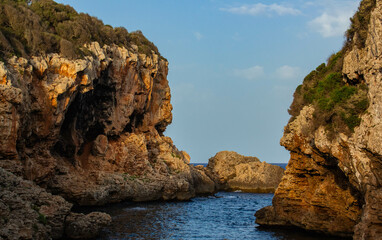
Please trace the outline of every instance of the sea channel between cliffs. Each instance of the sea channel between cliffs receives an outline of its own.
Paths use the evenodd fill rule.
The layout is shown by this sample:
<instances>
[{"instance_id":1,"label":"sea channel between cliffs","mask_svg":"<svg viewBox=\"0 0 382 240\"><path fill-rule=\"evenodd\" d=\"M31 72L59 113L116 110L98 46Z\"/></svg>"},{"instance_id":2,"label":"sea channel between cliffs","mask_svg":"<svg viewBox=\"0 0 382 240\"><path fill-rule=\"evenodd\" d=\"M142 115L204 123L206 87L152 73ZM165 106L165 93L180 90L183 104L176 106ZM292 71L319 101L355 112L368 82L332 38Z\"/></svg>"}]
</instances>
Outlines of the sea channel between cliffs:
<instances>
[{"instance_id":1,"label":"sea channel between cliffs","mask_svg":"<svg viewBox=\"0 0 382 240\"><path fill-rule=\"evenodd\" d=\"M51 0L20 1L0 0L0 235L0 239L187 239L333 239L352 238L356 240L382 239L382 120L382 0L362 0L357 12L352 19L343 48L310 73L297 88L289 112L291 117L280 143L290 152L290 161L285 171L281 168L235 152L223 151L210 158L207 166L192 166L188 153L177 148L170 137L165 136L165 130L172 121L171 93L167 77L170 63L140 31L130 32L120 27L114 28L89 15L76 12L71 6L59 4Z\"/></svg>"}]
</instances>

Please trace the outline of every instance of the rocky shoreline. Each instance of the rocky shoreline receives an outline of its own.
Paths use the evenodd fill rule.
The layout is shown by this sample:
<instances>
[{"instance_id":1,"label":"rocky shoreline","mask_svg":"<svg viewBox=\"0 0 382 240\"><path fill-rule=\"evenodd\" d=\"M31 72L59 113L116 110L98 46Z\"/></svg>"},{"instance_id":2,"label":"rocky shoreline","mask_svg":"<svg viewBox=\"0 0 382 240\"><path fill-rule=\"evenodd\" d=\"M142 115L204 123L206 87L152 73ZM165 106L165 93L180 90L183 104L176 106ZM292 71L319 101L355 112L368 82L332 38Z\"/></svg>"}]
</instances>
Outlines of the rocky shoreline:
<instances>
[{"instance_id":1,"label":"rocky shoreline","mask_svg":"<svg viewBox=\"0 0 382 240\"><path fill-rule=\"evenodd\" d=\"M101 226L109 222L107 216L97 213L85 216L73 215L70 211L72 204L83 206L101 205L125 201L187 200L199 194L210 194L222 189L246 188L245 186L227 187L215 178L213 168L202 169L189 165L190 158L186 152L177 150L170 138L163 135L167 125L172 122L170 91L167 79L168 63L153 52L150 56L136 52L138 47L133 45L130 49L114 45L101 47L96 41L85 46L91 54L83 59L70 60L55 53L27 58L13 57L4 62L0 62L0 92L1 96L0 113L3 120L0 124L0 168L3 173L14 174L30 181L36 191L52 193L49 198L58 199L66 204L61 217L49 216L47 222L59 222L61 231L56 231L48 227L27 234L27 238L41 239L50 234L56 239L65 235L74 238L87 238L94 235ZM3 229L13 229L4 221L0 224ZM12 232L1 232L0 236L8 238ZM28 198L24 205L36 204ZM81 231L87 228L92 229L92 234ZM258 163L253 163L255 167L264 167ZM8 206L8 202L4 200L1 205ZM69 232L63 233L64 225ZM30 224L34 225L37 220L33 220ZM58 208L50 211L62 211Z\"/></svg>"},{"instance_id":2,"label":"rocky shoreline","mask_svg":"<svg viewBox=\"0 0 382 240\"><path fill-rule=\"evenodd\" d=\"M192 198L200 191L211 191L195 189L196 182L203 181L203 173L189 165L189 155L176 149L170 138L163 136L163 132L172 119L169 88L167 79L168 63L154 54L150 56L139 54L134 46L129 50L123 47L106 45L102 48L95 42L86 46L92 54L84 59L70 60L55 54L27 58L13 57L5 63L0 62L1 94L0 114L3 119L0 123L0 168L3 174L14 174L34 182L28 183L40 192L50 191L49 198L58 199L66 206L64 210L54 209L48 211L64 211L61 217L49 216L46 221L53 224L56 220L60 225L60 232L45 226L26 234L26 239L44 239L49 234L55 239L63 236L63 225L70 231L66 236L83 238L95 235L83 232L87 226L97 232L98 226L108 223L107 217L98 213L86 216L70 214L71 203L84 206L97 205L122 201L185 200ZM1 237L8 238L14 234L5 230L14 228L3 219ZM36 204L28 198L21 201L24 206ZM2 198L1 205L8 209L10 203ZM23 223L23 215L18 215L20 222ZM33 220L30 224L34 225L37 220ZM28 213L34 212L27 207ZM5 188L2 192L6 198Z\"/></svg>"},{"instance_id":3,"label":"rocky shoreline","mask_svg":"<svg viewBox=\"0 0 382 240\"><path fill-rule=\"evenodd\" d=\"M367 109L359 115L354 117L354 110L349 113L344 112L356 106L360 95L349 99L349 104L341 106L343 113L341 118L346 120L346 116L353 114L352 119L359 120L353 122L354 129L350 131L332 131L335 126L335 112L326 124L317 125L317 105L309 104L293 110L297 114L293 117L285 128L281 143L290 153L290 160L283 179L275 193L273 200L273 205L256 212L256 222L261 225L272 226L293 226L339 236L347 236L357 240L382 239L382 191L381 184L382 128L382 86L381 82L382 42L382 0L368 1L364 0L352 20L352 25L347 33L348 37L346 45L337 55L337 62L341 71L339 75L346 88L366 85L355 90L361 94L367 89L367 99L362 106ZM300 89L304 88L310 78L306 79ZM319 72L319 67L309 77ZM299 95L296 89L295 97ZM323 68L331 68L327 65Z\"/></svg>"},{"instance_id":4,"label":"rocky shoreline","mask_svg":"<svg viewBox=\"0 0 382 240\"><path fill-rule=\"evenodd\" d=\"M303 84L296 89L295 98L290 110L292 116L284 131L281 143L290 153L290 161L286 170L234 152L220 152L210 159L207 167L190 165L190 156L176 147L171 138L164 136L166 128L172 121L171 94L167 78L169 68L167 60L161 56L155 46L138 31L130 35L126 29L106 26L100 21L77 13L69 6L61 5L59 13L53 11L60 4L47 0L40 7L38 1L4 1L1 9L7 28L7 35L0 31L0 206L0 239L93 239L103 227L111 223L111 217L105 213L93 212L86 215L72 212L72 206L98 206L126 201L184 201L200 195L212 194L218 191L237 191L263 193L275 193L272 204L256 212L256 223L265 226L278 226L297 227L330 235L352 237L357 240L380 239L382 235L382 120L382 0L363 0L358 12L354 15L344 48L306 77ZM81 35L81 40L67 38L58 30L78 31L80 23L96 25L88 35ZM12 21L19 21L18 15L29 17L22 21L34 23L34 29L24 36L26 24L16 24L20 29L12 29ZM43 14L47 6L53 9L49 14L60 19L61 28L50 24ZM52 49L42 48L45 38ZM107 29L109 36L103 35ZM93 41L96 36L99 42Z\"/></svg>"},{"instance_id":5,"label":"rocky shoreline","mask_svg":"<svg viewBox=\"0 0 382 240\"><path fill-rule=\"evenodd\" d=\"M98 43L88 44L88 50L94 54L84 59L69 60L55 54L27 59L12 57L6 65L0 64L0 77L5 81L0 85L3 101L0 111L5 120L1 122L1 157L0 166L37 183L77 204L84 205L97 205L129 199L139 201L163 199L188 199L195 195L192 173L196 171L189 166L186 158L182 152L176 149L170 138L163 136L164 129L171 121L170 91L166 77L167 73L167 62L154 55L150 57L127 49L115 46L105 46L101 49Z\"/></svg>"},{"instance_id":6,"label":"rocky shoreline","mask_svg":"<svg viewBox=\"0 0 382 240\"><path fill-rule=\"evenodd\" d=\"M74 239L86 239L95 237L100 233L101 229L111 223L111 218L107 213L95 212L86 215L71 212L72 204L68 202L63 198L49 193L31 181L24 180L1 168L0 169L0 185L1 189L0 196L0 237L7 239L59 239L65 236Z\"/></svg>"}]
</instances>

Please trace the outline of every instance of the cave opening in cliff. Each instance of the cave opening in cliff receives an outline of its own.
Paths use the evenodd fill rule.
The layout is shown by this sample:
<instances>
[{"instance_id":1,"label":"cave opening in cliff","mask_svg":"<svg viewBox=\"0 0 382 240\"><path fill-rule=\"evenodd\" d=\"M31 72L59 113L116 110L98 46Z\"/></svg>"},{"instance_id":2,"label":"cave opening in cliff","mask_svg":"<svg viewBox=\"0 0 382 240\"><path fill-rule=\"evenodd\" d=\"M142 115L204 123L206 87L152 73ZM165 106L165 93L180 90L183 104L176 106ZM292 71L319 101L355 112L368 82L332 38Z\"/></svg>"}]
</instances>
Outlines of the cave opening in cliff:
<instances>
[{"instance_id":1,"label":"cave opening in cliff","mask_svg":"<svg viewBox=\"0 0 382 240\"><path fill-rule=\"evenodd\" d=\"M77 93L77 95L73 101L69 106L65 114L64 120L61 126L60 131L60 135L58 139L58 140L53 147L53 152L59 155L59 156L71 159L74 157L76 150L76 146L74 142L73 135L72 136L75 125L74 127L76 117L78 112L81 95Z\"/></svg>"},{"instance_id":2,"label":"cave opening in cliff","mask_svg":"<svg viewBox=\"0 0 382 240\"><path fill-rule=\"evenodd\" d=\"M133 132L143 124L144 114L139 112L140 111L134 110L132 114L130 116L130 120L128 124L125 127L123 131L124 132L132 133Z\"/></svg>"},{"instance_id":3,"label":"cave opening in cliff","mask_svg":"<svg viewBox=\"0 0 382 240\"><path fill-rule=\"evenodd\" d=\"M105 128L110 122L109 120L117 103L115 97L115 85L110 80L107 74L107 69L101 73L101 77L93 81L93 89L84 93L78 92L76 96L67 109L60 131L60 135L59 139L53 147L53 151L59 155L73 160L76 154L81 155L84 145L95 140L98 135L105 134Z\"/></svg>"},{"instance_id":4,"label":"cave opening in cliff","mask_svg":"<svg viewBox=\"0 0 382 240\"><path fill-rule=\"evenodd\" d=\"M344 79L346 83L352 86L356 86L360 84L365 84L366 80L365 82L364 74L360 73L358 73L356 78L348 78L350 77L346 74L343 74Z\"/></svg>"}]
</instances>

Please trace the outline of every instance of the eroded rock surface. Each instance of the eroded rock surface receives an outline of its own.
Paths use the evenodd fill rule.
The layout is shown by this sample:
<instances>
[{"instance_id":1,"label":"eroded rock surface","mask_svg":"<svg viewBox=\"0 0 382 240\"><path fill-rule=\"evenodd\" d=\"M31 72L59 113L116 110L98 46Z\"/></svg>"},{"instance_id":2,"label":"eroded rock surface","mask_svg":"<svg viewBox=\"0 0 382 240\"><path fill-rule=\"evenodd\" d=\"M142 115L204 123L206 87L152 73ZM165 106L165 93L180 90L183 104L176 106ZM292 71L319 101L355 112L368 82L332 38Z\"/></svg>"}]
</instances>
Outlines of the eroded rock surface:
<instances>
[{"instance_id":1,"label":"eroded rock surface","mask_svg":"<svg viewBox=\"0 0 382 240\"><path fill-rule=\"evenodd\" d=\"M171 94L167 79L168 63L159 53L155 45L145 38L140 31L129 33L123 28L110 28L97 19L77 13L69 6L63 6L47 0L43 4L22 2L3 3L3 25L8 29L6 38L1 32L0 89L0 168L32 182L51 193L63 201L63 206L68 203L64 199L76 205L100 205L122 201L187 200L199 193L209 193L212 181L201 171L189 165L190 157L186 152L177 150L170 138L162 135L172 120ZM62 215L70 222L65 232L62 226L63 218L54 224L53 218L47 220L53 226L35 225L42 231L33 232L35 221L28 221L37 214L28 208L21 198L19 205L26 219L17 218L20 223L6 222L3 231L6 237L19 231L21 239L47 239L51 236L66 234L71 237L80 239L94 236L109 219L104 214L82 215L70 213L70 204ZM0 188L0 193L8 205L0 207L6 209L12 198L19 196ZM59 209L53 204L51 210L45 204L37 210L49 217L50 212ZM18 22L13 17L16 12L26 13L16 15L27 16ZM33 21L33 31L25 27ZM91 30L77 33L94 24ZM49 16L42 13L41 8L50 12ZM101 44L92 42L96 38ZM44 46L44 37L51 39L46 41Z\"/></svg>"},{"instance_id":2,"label":"eroded rock surface","mask_svg":"<svg viewBox=\"0 0 382 240\"><path fill-rule=\"evenodd\" d=\"M108 214L97 212L93 212L86 215L82 214L75 213L71 213L66 219L66 225L65 232L67 236L73 239L87 239L94 238L94 236L98 236L103 227L109 225L111 222L111 218Z\"/></svg>"},{"instance_id":3,"label":"eroded rock surface","mask_svg":"<svg viewBox=\"0 0 382 240\"><path fill-rule=\"evenodd\" d=\"M33 182L24 180L1 168L0 169L0 239L39 239L43 240L48 239L60 239L67 236L78 239L83 239L94 238L102 228L110 223L110 216L104 213L94 212L87 215L81 215L81 221L78 216L74 221L72 216L77 216L78 214L71 213L72 204L59 196L48 193L43 189L35 185ZM80 231L88 231L87 235L79 231L69 232L73 223L79 222L84 226L87 226ZM70 235L66 235L64 231L71 233Z\"/></svg>"},{"instance_id":4,"label":"eroded rock surface","mask_svg":"<svg viewBox=\"0 0 382 240\"><path fill-rule=\"evenodd\" d=\"M229 151L223 151L218 153L213 157L209 159L209 162L206 168L206 172L216 181L217 188L223 190L239 190L249 192L265 193L266 192L274 192L282 178L284 170L281 167L262 162L256 157L251 157L243 156L235 152Z\"/></svg>"},{"instance_id":5,"label":"eroded rock surface","mask_svg":"<svg viewBox=\"0 0 382 240\"><path fill-rule=\"evenodd\" d=\"M366 83L368 87L369 108L361 117L361 123L349 137L339 132L334 136L328 136L327 126L322 126L313 132L307 132L311 127L314 110L313 106L305 106L301 111L299 116L289 123L285 129L281 144L292 153L284 178L275 194L273 201L273 206L263 209L257 213L257 223L265 225L292 225L308 229L337 235L352 236L356 239L382 239L382 180L382 149L381 145L382 139L382 70L382 1L378 0L371 13L365 46L360 48L357 44L346 50L343 65L343 72L344 80L351 84L362 82Z\"/></svg>"},{"instance_id":6,"label":"eroded rock surface","mask_svg":"<svg viewBox=\"0 0 382 240\"><path fill-rule=\"evenodd\" d=\"M4 64L0 62L0 117L0 166L41 185L75 203L82 205L98 205L125 200L143 201L163 199L172 199L185 200L195 196L194 178L198 178L197 170L190 166L188 154L177 150L170 138L163 136L163 132L172 120L172 110L170 89L166 78L169 63L154 53L149 56L138 53L134 46L128 49L114 45L101 47L95 42L86 46L92 54L81 59L69 60L57 54L32 57L28 59L13 57Z\"/></svg>"}]
</instances>

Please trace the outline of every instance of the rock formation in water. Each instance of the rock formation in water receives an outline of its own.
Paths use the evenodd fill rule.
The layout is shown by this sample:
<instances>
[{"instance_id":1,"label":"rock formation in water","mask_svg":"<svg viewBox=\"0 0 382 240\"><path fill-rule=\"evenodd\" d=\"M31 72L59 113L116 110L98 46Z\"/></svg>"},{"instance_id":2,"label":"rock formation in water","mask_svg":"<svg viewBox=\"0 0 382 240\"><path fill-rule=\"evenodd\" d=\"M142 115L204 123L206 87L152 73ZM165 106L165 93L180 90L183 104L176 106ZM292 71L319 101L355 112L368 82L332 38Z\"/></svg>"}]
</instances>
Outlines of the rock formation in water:
<instances>
[{"instance_id":1,"label":"rock formation in water","mask_svg":"<svg viewBox=\"0 0 382 240\"><path fill-rule=\"evenodd\" d=\"M281 181L284 171L281 167L262 162L256 157L251 157L243 156L235 152L229 151L223 151L216 154L214 157L210 158L205 171L209 177L215 181L217 189L229 191L239 190L247 192L265 193L270 192L274 192L278 185Z\"/></svg>"},{"instance_id":2,"label":"rock formation in water","mask_svg":"<svg viewBox=\"0 0 382 240\"><path fill-rule=\"evenodd\" d=\"M294 101L290 110L292 117L285 129L281 142L290 152L291 156L285 175L275 194L272 206L264 208L256 213L256 222L262 225L287 225L337 235L352 236L356 239L382 239L382 146L382 4L382 0L364 0L353 18L351 27L347 33L347 41L343 49L329 60L328 64L319 67L304 79L303 85L297 88Z\"/></svg>"}]
</instances>

